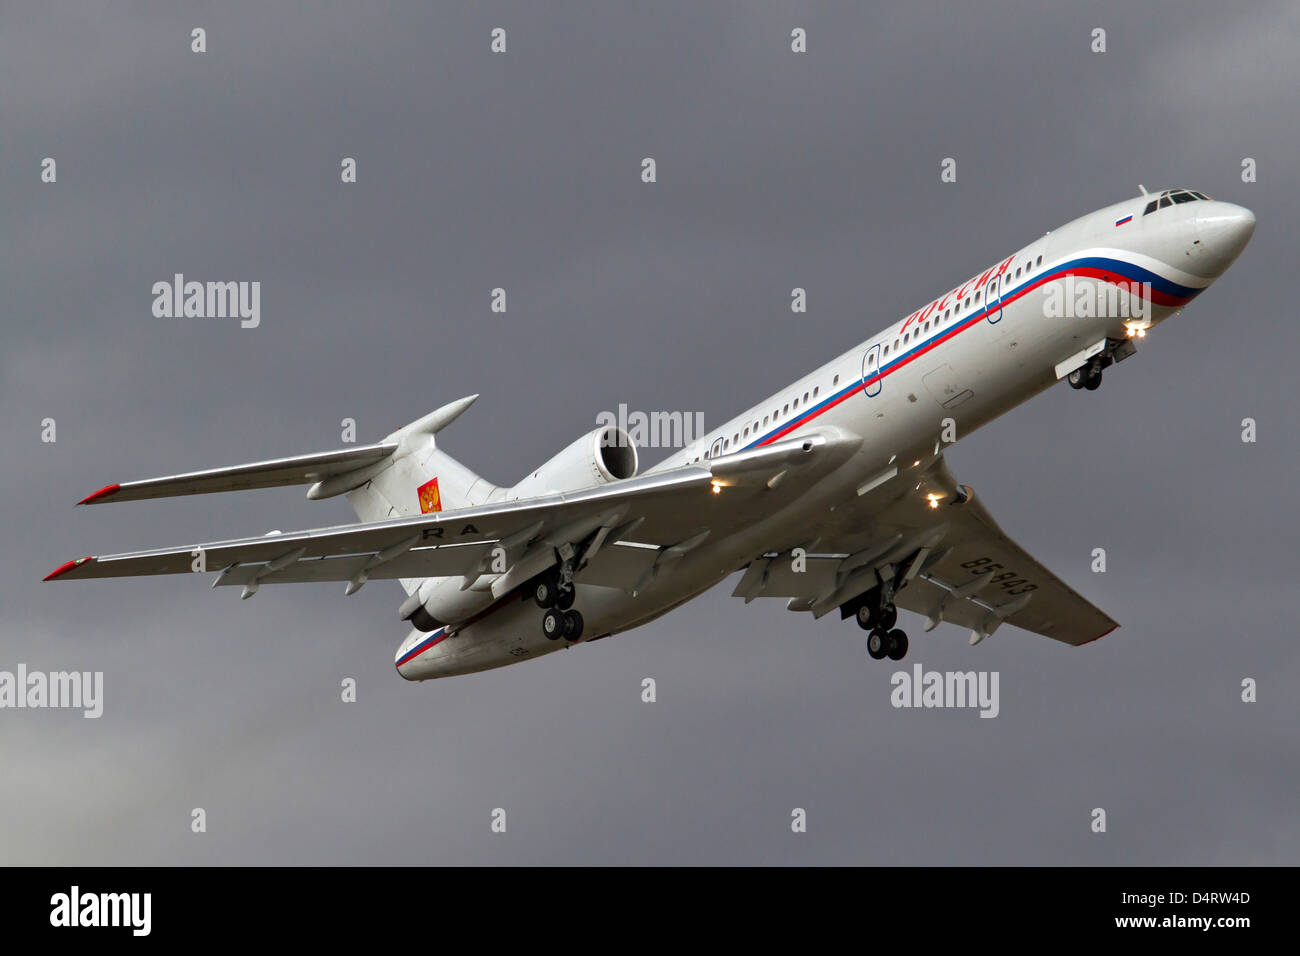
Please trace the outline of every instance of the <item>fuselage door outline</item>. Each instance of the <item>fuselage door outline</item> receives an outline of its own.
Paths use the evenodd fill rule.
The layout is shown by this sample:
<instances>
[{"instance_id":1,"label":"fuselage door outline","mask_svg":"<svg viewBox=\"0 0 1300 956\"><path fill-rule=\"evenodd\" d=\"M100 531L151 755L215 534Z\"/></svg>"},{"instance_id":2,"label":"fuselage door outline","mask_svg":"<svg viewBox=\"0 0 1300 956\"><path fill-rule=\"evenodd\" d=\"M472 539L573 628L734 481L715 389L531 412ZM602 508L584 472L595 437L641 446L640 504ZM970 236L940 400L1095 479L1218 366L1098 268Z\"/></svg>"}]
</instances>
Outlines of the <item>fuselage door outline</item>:
<instances>
[{"instance_id":1,"label":"fuselage door outline","mask_svg":"<svg viewBox=\"0 0 1300 956\"><path fill-rule=\"evenodd\" d=\"M1000 275L994 275L986 286L985 297L986 318L990 324L995 324L1002 318L1002 311L1000 297Z\"/></svg>"},{"instance_id":2,"label":"fuselage door outline","mask_svg":"<svg viewBox=\"0 0 1300 956\"><path fill-rule=\"evenodd\" d=\"M863 356L862 377L864 394L868 397L874 397L880 393L882 388L881 373L881 345L877 344L870 347Z\"/></svg>"}]
</instances>

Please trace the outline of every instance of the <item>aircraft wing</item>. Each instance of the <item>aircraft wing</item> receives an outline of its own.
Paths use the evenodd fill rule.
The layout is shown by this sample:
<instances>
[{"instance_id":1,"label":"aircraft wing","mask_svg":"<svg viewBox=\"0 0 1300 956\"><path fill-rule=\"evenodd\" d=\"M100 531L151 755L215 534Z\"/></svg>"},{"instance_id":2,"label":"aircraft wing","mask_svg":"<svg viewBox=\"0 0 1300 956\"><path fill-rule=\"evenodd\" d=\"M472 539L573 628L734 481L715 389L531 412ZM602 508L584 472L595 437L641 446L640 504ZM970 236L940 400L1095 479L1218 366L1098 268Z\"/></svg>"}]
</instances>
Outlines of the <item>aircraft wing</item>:
<instances>
[{"instance_id":1,"label":"aircraft wing","mask_svg":"<svg viewBox=\"0 0 1300 956\"><path fill-rule=\"evenodd\" d=\"M788 503L819 477L845 460L860 441L830 428L825 432L687 466L567 493L528 498L418 516L134 552L87 557L64 564L46 578L62 580L221 571L216 584L242 584L251 590L263 583L345 580L362 583L370 578L466 575L474 577L502 569L492 565L493 554L500 552L506 568L492 584L494 593L553 564L555 547L586 542L586 559L578 580L631 590L713 533L727 533L759 518L780 502Z\"/></svg>"},{"instance_id":2,"label":"aircraft wing","mask_svg":"<svg viewBox=\"0 0 1300 956\"><path fill-rule=\"evenodd\" d=\"M792 553L764 555L751 564L734 592L748 601L760 596L789 597L791 610L810 610L816 617L840 606L878 583L877 571L902 574L905 581L894 596L896 605L926 617L928 631L944 620L971 630L973 644L990 635L1003 622L1075 646L1098 639L1118 627L1116 622L1056 576L1004 533L970 489L955 483L940 454L926 470L895 478L860 505L843 509L836 527L825 528L810 541L817 551L796 562Z\"/></svg>"}]
</instances>

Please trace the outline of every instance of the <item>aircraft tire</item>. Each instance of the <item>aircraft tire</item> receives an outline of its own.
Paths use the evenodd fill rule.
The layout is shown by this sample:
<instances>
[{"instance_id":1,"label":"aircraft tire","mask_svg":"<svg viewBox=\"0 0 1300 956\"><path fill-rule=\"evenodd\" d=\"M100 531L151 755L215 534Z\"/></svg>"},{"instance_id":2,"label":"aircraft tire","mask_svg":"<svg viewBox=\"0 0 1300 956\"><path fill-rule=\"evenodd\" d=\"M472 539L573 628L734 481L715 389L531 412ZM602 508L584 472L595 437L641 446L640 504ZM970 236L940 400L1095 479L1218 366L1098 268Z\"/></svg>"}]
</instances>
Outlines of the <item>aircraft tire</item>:
<instances>
[{"instance_id":1,"label":"aircraft tire","mask_svg":"<svg viewBox=\"0 0 1300 956\"><path fill-rule=\"evenodd\" d=\"M544 609L548 609L555 606L558 593L558 586L554 576L550 572L546 572L537 578L534 583L534 599L538 606Z\"/></svg>"},{"instance_id":2,"label":"aircraft tire","mask_svg":"<svg viewBox=\"0 0 1300 956\"><path fill-rule=\"evenodd\" d=\"M551 640L558 640L565 636L568 627L565 612L552 608L547 610L542 620L542 629L545 636Z\"/></svg>"}]
</instances>

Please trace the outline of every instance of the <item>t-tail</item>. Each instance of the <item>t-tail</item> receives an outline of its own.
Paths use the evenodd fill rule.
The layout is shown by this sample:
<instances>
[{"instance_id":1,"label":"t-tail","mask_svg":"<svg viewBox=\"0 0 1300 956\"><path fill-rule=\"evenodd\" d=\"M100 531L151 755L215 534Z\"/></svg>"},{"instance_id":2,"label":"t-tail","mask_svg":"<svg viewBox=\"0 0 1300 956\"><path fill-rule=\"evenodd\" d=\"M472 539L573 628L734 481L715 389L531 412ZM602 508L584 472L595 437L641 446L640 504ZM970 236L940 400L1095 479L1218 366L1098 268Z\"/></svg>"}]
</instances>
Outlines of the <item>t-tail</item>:
<instances>
[{"instance_id":1,"label":"t-tail","mask_svg":"<svg viewBox=\"0 0 1300 956\"><path fill-rule=\"evenodd\" d=\"M309 484L308 499L318 500L345 494L361 521L374 521L469 507L487 502L499 489L438 448L435 436L468 409L479 395L470 395L445 405L386 436L381 442L338 450L109 485L84 498L79 504L95 504L295 485Z\"/></svg>"}]
</instances>

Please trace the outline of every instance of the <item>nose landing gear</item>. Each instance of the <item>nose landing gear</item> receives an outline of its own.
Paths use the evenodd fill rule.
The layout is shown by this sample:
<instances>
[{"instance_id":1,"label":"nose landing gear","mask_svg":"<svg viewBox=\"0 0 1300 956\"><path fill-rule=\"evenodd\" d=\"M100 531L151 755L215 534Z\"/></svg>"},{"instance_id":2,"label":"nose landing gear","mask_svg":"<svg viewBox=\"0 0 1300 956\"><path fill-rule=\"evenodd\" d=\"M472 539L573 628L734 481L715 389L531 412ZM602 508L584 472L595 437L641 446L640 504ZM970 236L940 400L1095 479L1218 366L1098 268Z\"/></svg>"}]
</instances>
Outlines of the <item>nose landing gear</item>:
<instances>
[{"instance_id":1,"label":"nose landing gear","mask_svg":"<svg viewBox=\"0 0 1300 956\"><path fill-rule=\"evenodd\" d=\"M1137 347L1133 338L1121 339L1107 338L1103 349L1088 360L1085 364L1069 373L1066 378L1073 389L1097 390L1101 383L1103 370L1115 363L1122 361L1136 353ZM1138 332L1144 333L1144 329Z\"/></svg>"},{"instance_id":2,"label":"nose landing gear","mask_svg":"<svg viewBox=\"0 0 1300 956\"><path fill-rule=\"evenodd\" d=\"M1103 355L1098 355L1083 366L1069 373L1067 380L1072 388L1079 389L1095 390L1101 386L1103 369L1111 363L1110 357Z\"/></svg>"}]
</instances>

